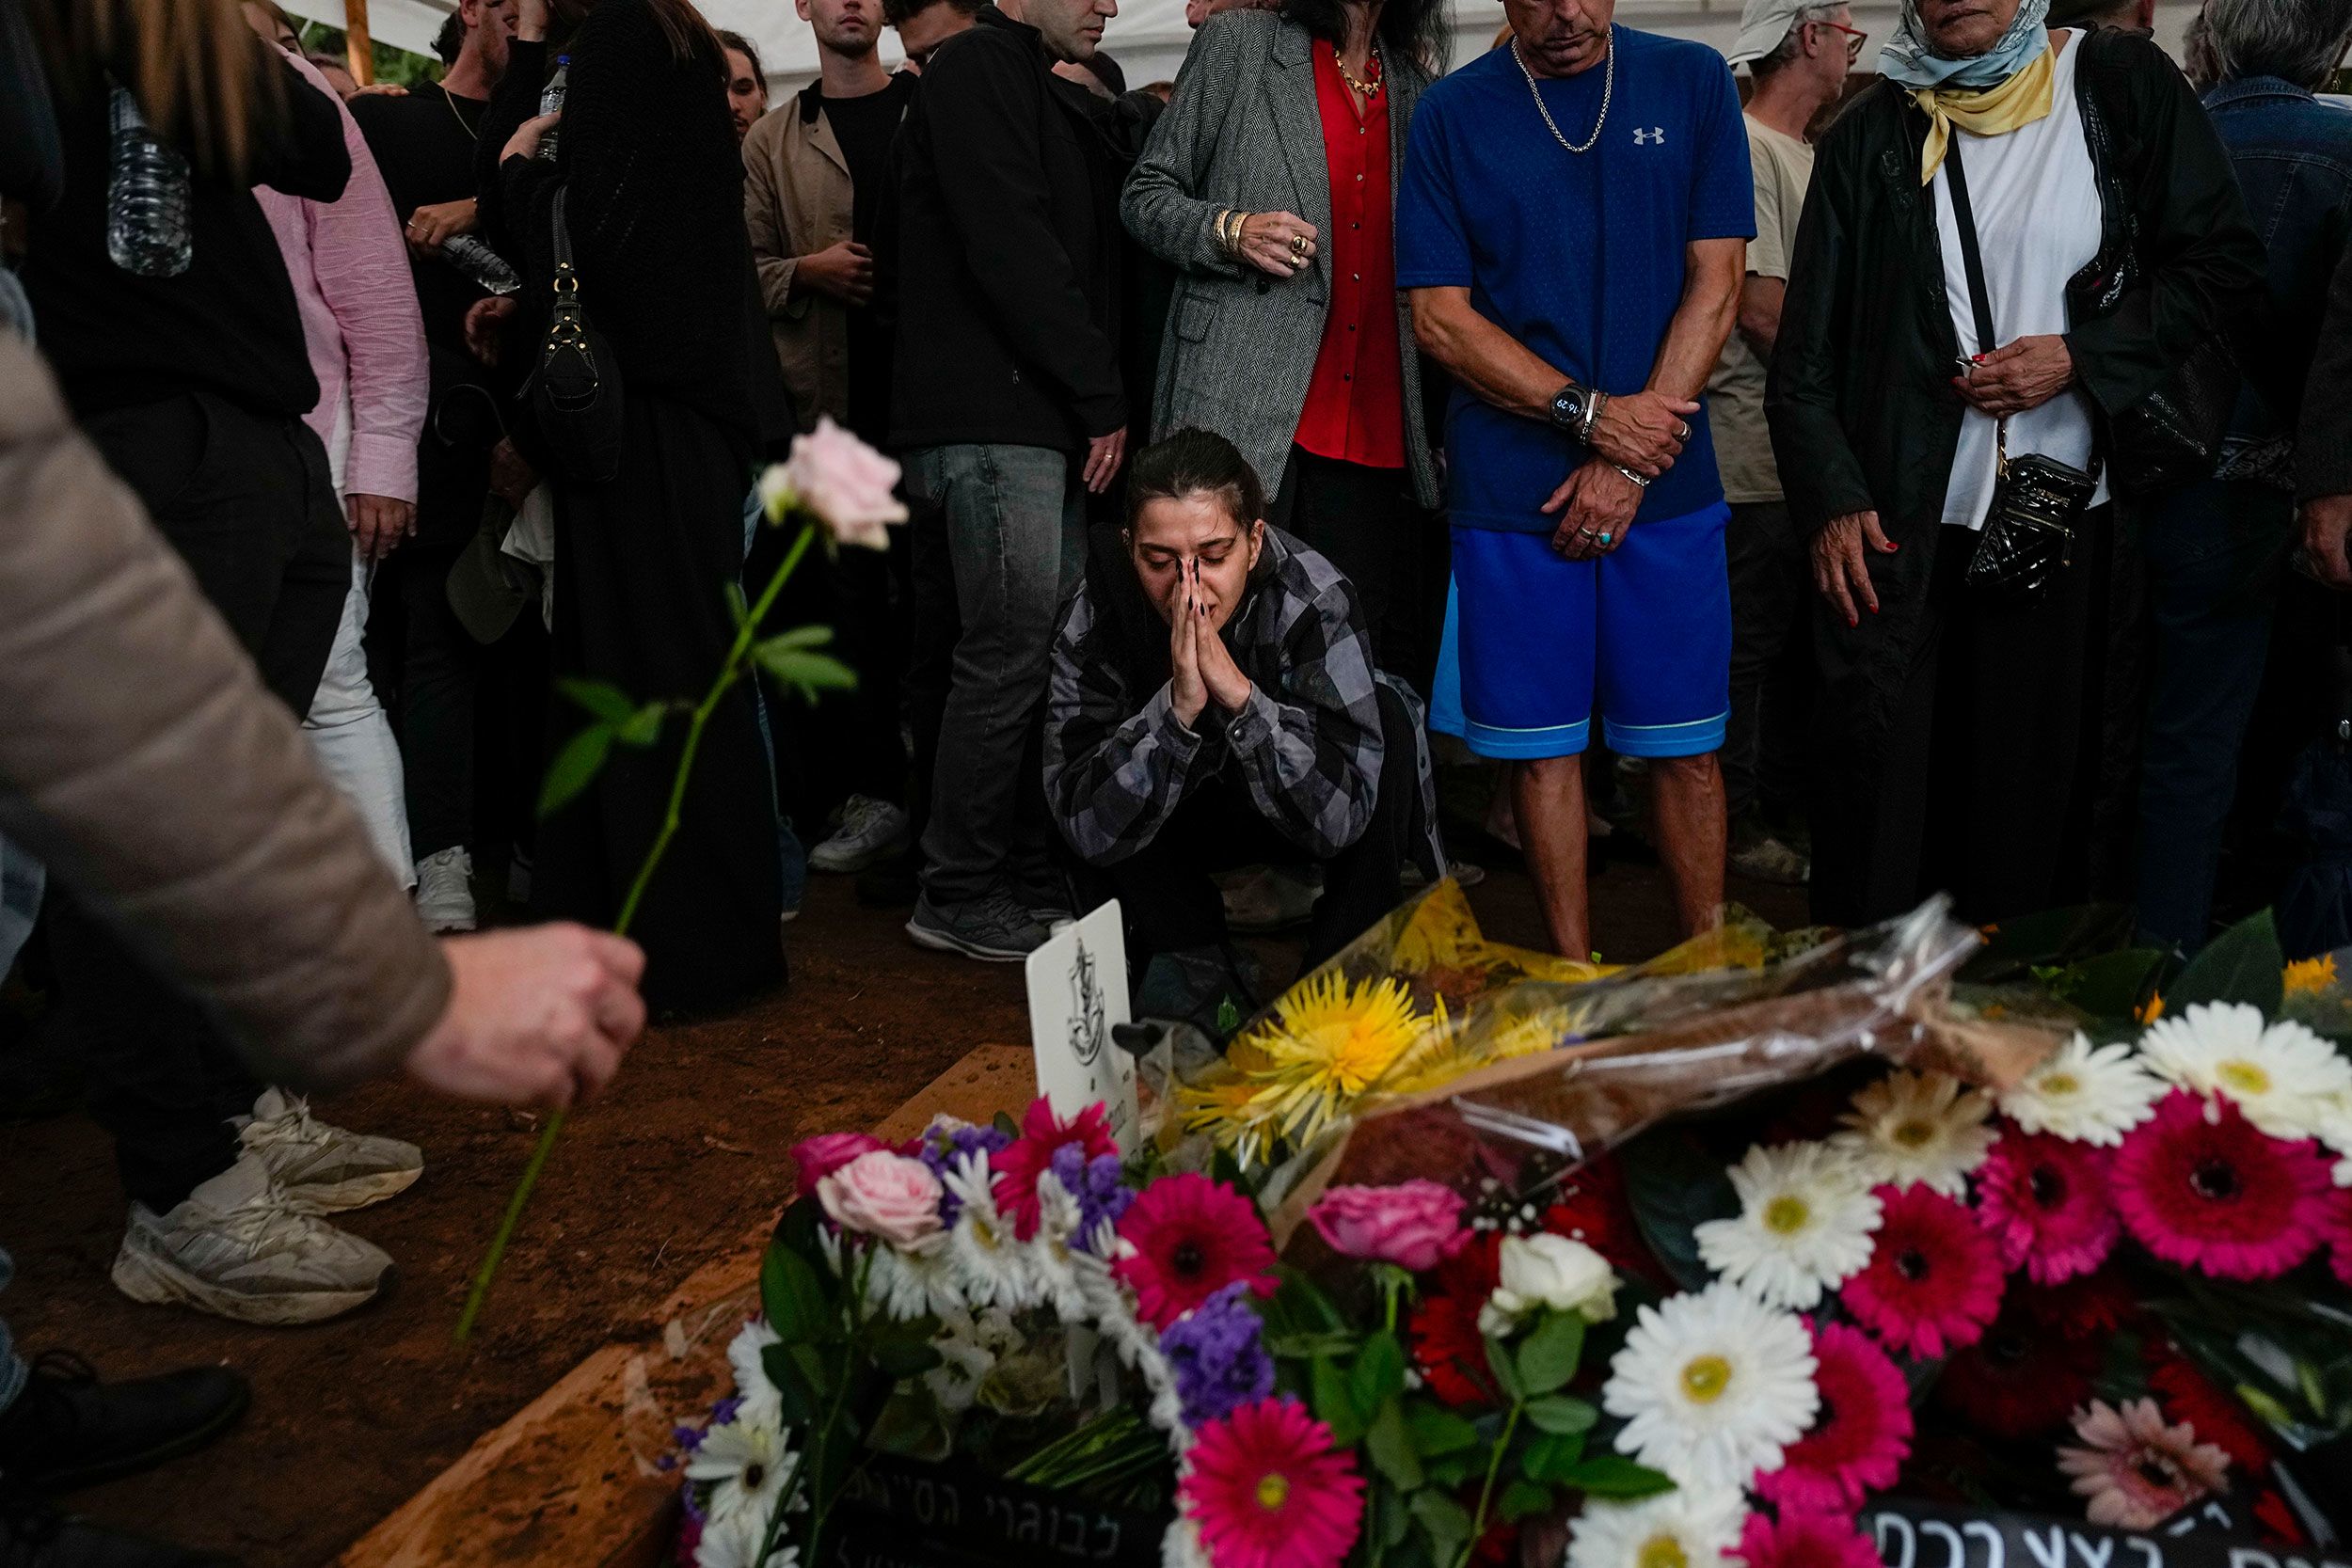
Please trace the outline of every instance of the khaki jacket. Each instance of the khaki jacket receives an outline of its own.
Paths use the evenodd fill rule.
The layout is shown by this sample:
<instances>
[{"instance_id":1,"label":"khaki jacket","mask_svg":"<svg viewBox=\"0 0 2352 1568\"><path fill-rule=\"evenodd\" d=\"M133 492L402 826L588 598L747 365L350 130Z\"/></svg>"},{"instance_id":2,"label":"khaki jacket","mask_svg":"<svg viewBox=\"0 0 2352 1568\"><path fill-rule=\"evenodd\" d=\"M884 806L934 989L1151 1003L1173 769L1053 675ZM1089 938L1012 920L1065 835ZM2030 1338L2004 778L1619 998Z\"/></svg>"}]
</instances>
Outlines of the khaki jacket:
<instances>
[{"instance_id":1,"label":"khaki jacket","mask_svg":"<svg viewBox=\"0 0 2352 1568\"><path fill-rule=\"evenodd\" d=\"M841 302L810 290L794 298L791 292L800 259L852 238L853 186L845 156L824 113L818 85L813 84L793 101L758 120L745 139L746 212L751 245L778 358L802 429L811 428L821 414L847 423L849 310Z\"/></svg>"},{"instance_id":2,"label":"khaki jacket","mask_svg":"<svg viewBox=\"0 0 2352 1568\"><path fill-rule=\"evenodd\" d=\"M214 1010L266 1078L300 1088L335 1089L395 1067L439 1019L452 981L441 953L375 852L358 816L318 770L291 714L262 688L257 671L131 494L74 428L43 361L23 339L0 330L0 830L47 861L55 874Z\"/></svg>"}]
</instances>

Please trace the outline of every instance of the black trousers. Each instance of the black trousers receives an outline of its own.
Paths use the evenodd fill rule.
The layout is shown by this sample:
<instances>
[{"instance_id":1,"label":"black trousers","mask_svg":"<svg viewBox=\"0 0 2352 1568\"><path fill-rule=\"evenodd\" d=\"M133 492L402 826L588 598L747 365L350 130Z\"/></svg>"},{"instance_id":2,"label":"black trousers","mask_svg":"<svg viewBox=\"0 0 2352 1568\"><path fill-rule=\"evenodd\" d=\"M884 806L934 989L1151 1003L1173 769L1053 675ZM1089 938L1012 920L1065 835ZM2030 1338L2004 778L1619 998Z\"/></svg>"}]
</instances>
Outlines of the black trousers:
<instances>
[{"instance_id":1,"label":"black trousers","mask_svg":"<svg viewBox=\"0 0 2352 1568\"><path fill-rule=\"evenodd\" d=\"M1092 907L1103 896L1118 896L1131 939L1130 970L1139 975L1155 954L1216 946L1228 939L1222 895L1211 873L1254 863L1301 861L1303 852L1264 817L1231 763L1214 778L1189 794L1143 851L1090 875L1094 884L1082 907ZM1378 692L1385 747L1374 818L1355 843L1323 863L1325 889L1312 912L1301 973L1321 964L1395 909L1402 897L1400 882L1418 788L1416 731L1405 702L1384 687Z\"/></svg>"},{"instance_id":2,"label":"black trousers","mask_svg":"<svg viewBox=\"0 0 2352 1568\"><path fill-rule=\"evenodd\" d=\"M1814 675L1810 640L1811 602L1814 596L1807 542L1794 526L1785 502L1733 503L1725 536L1733 623L1729 718L1720 757L1732 818L1758 810L1776 821L1802 808L1804 794L1805 753Z\"/></svg>"},{"instance_id":3,"label":"black trousers","mask_svg":"<svg viewBox=\"0 0 2352 1568\"><path fill-rule=\"evenodd\" d=\"M1831 746L1816 749L1813 912L1822 922L1852 926L1892 917L1941 888L1952 892L1960 917L1981 925L2084 900L2127 895L2139 705L2132 630L2139 611L2135 547L2121 530L2115 506L2091 510L2078 528L2074 561L2041 598L2029 601L1967 587L1962 578L1979 536L1956 527L1938 528L1927 614L1894 692L1883 768L1871 789Z\"/></svg>"},{"instance_id":4,"label":"black trousers","mask_svg":"<svg viewBox=\"0 0 2352 1568\"><path fill-rule=\"evenodd\" d=\"M1267 519L1330 560L1355 585L1364 614L1376 667L1403 678L1427 698L1443 623L1449 534L1415 501L1407 470L1374 468L1311 454L1295 446Z\"/></svg>"},{"instance_id":5,"label":"black trousers","mask_svg":"<svg viewBox=\"0 0 2352 1568\"><path fill-rule=\"evenodd\" d=\"M192 393L96 416L84 428L189 565L204 593L254 658L266 685L298 718L307 712L331 648L349 582L350 542L319 439L298 420L260 416L209 394ZM238 1144L226 1117L249 1114L261 1087L223 1031L197 1003L157 975L88 904L59 898L50 914L51 951L85 1053L91 1115L115 1137L119 1167L129 1197L161 1212L234 1161Z\"/></svg>"},{"instance_id":6,"label":"black trousers","mask_svg":"<svg viewBox=\"0 0 2352 1568\"><path fill-rule=\"evenodd\" d=\"M441 417L429 425L419 451L419 536L388 558L379 571L379 594L389 585L398 600L400 634L397 673L389 685L404 757L405 792L413 853L416 859L474 843L477 701L487 652L468 633L448 604L447 584L451 568L478 531L488 483L487 439L495 439L496 428L470 433L481 439L446 440L441 426L466 424L462 418Z\"/></svg>"},{"instance_id":7,"label":"black trousers","mask_svg":"<svg viewBox=\"0 0 2352 1568\"><path fill-rule=\"evenodd\" d=\"M699 700L716 674L736 630L724 590L742 569L749 457L716 422L682 405L631 391L618 475L607 483L560 483L554 623L550 657L554 674L609 682L635 700ZM645 995L656 1009L702 1011L725 1006L782 981L780 856L771 782L748 683L736 686L706 727L675 833L628 933L646 949ZM534 913L610 927L664 818L687 725L673 716L652 748L614 747L589 790L539 825L532 887ZM559 747L589 721L573 703L559 701L551 710L551 743Z\"/></svg>"}]
</instances>

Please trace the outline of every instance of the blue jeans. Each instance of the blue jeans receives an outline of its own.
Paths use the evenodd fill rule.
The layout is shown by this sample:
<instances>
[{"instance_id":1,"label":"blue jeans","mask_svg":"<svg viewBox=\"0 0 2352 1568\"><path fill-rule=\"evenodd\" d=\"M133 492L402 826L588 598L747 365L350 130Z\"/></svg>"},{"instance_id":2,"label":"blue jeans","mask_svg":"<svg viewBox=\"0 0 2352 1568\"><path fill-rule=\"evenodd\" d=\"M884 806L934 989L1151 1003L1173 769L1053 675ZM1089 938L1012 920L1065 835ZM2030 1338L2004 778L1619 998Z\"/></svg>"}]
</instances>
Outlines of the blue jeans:
<instances>
[{"instance_id":1,"label":"blue jeans","mask_svg":"<svg viewBox=\"0 0 2352 1568\"><path fill-rule=\"evenodd\" d=\"M2144 540L2153 623L2148 729L2141 784L2137 881L2142 940L2195 953L2206 939L2224 826L2235 792L2239 753L2262 681L2280 567L2294 527L2293 499L2278 491L2246 482L2208 481L2153 501L2144 519Z\"/></svg>"},{"instance_id":2,"label":"blue jeans","mask_svg":"<svg viewBox=\"0 0 2352 1568\"><path fill-rule=\"evenodd\" d=\"M780 852L781 910L788 916L802 909L808 877L807 853L779 802L774 811ZM752 681L755 714L761 739L762 755L767 766L771 803L781 801L773 732L766 705L766 694L755 675ZM745 499L745 533L747 553L764 516L756 485ZM764 589L764 584L745 585L747 594L755 586Z\"/></svg>"},{"instance_id":3,"label":"blue jeans","mask_svg":"<svg viewBox=\"0 0 2352 1568\"><path fill-rule=\"evenodd\" d=\"M21 1393L29 1376L27 1366L15 1352L7 1321L0 1317L0 1412L6 1411ZM0 1250L0 1291L4 1291L14 1274L12 1261L6 1250Z\"/></svg>"},{"instance_id":4,"label":"blue jeans","mask_svg":"<svg viewBox=\"0 0 2352 1568\"><path fill-rule=\"evenodd\" d=\"M966 444L914 450L904 459L907 489L944 510L961 625L935 763L931 811L923 839L925 896L936 908L964 903L1043 870L1046 838L1038 765L1027 758L1046 691L1053 639L1061 608L1077 585L1084 562L1086 494L1068 453L1040 447Z\"/></svg>"}]
</instances>

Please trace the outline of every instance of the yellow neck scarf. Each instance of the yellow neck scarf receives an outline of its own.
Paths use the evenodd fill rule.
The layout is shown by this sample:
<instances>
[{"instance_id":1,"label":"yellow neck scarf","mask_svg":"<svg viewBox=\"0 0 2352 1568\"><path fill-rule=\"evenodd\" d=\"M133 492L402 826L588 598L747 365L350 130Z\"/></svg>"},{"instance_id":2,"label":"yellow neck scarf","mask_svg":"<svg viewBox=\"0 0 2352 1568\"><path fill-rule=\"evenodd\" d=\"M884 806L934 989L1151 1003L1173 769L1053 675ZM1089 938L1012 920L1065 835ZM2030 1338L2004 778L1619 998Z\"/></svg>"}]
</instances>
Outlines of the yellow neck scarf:
<instances>
[{"instance_id":1,"label":"yellow neck scarf","mask_svg":"<svg viewBox=\"0 0 2352 1568\"><path fill-rule=\"evenodd\" d=\"M1931 117L1931 126L1923 150L1921 184L1930 183L1947 153L1951 127L1988 136L2008 133L2049 116L2053 103L2056 53L2046 48L2032 63L1992 88L1975 90L1934 87L1909 89L1915 103Z\"/></svg>"}]
</instances>

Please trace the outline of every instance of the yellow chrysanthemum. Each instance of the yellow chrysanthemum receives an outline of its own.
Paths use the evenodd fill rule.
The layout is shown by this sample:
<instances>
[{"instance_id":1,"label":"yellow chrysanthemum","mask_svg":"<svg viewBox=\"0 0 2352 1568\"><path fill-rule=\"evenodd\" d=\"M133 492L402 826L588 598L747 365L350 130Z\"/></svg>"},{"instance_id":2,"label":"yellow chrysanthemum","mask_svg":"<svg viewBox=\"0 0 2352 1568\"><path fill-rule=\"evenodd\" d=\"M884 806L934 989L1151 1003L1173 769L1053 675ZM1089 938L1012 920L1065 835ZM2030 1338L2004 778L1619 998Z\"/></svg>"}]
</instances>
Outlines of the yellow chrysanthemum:
<instances>
[{"instance_id":1,"label":"yellow chrysanthemum","mask_svg":"<svg viewBox=\"0 0 2352 1568\"><path fill-rule=\"evenodd\" d=\"M1458 885L1449 878L1422 899L1392 942L1388 967L1406 974L1466 967L1483 957L1487 947L1474 915Z\"/></svg>"},{"instance_id":2,"label":"yellow chrysanthemum","mask_svg":"<svg viewBox=\"0 0 2352 1568\"><path fill-rule=\"evenodd\" d=\"M1395 978L1383 978L1356 987L1335 971L1302 983L1284 997L1270 1023L1250 1037L1250 1043L1263 1052L1268 1065L1248 1074L1263 1087L1247 1108L1257 1117L1274 1117L1282 1135L1299 1146L1312 1141L1387 1072L1421 1037L1428 1023L1415 1012L1408 989Z\"/></svg>"},{"instance_id":3,"label":"yellow chrysanthemum","mask_svg":"<svg viewBox=\"0 0 2352 1568\"><path fill-rule=\"evenodd\" d=\"M1554 1049L1573 1027L1566 1007L1544 1007L1501 1022L1473 1016L1450 1028L1431 1029L1399 1062L1378 1087L1379 1096L1407 1096L1439 1088L1477 1069L1495 1063Z\"/></svg>"},{"instance_id":4,"label":"yellow chrysanthemum","mask_svg":"<svg viewBox=\"0 0 2352 1568\"><path fill-rule=\"evenodd\" d=\"M2333 954L2323 954L2315 958L2287 962L2282 976L2284 992L2288 995L2318 993L2335 988L2339 978Z\"/></svg>"}]
</instances>

